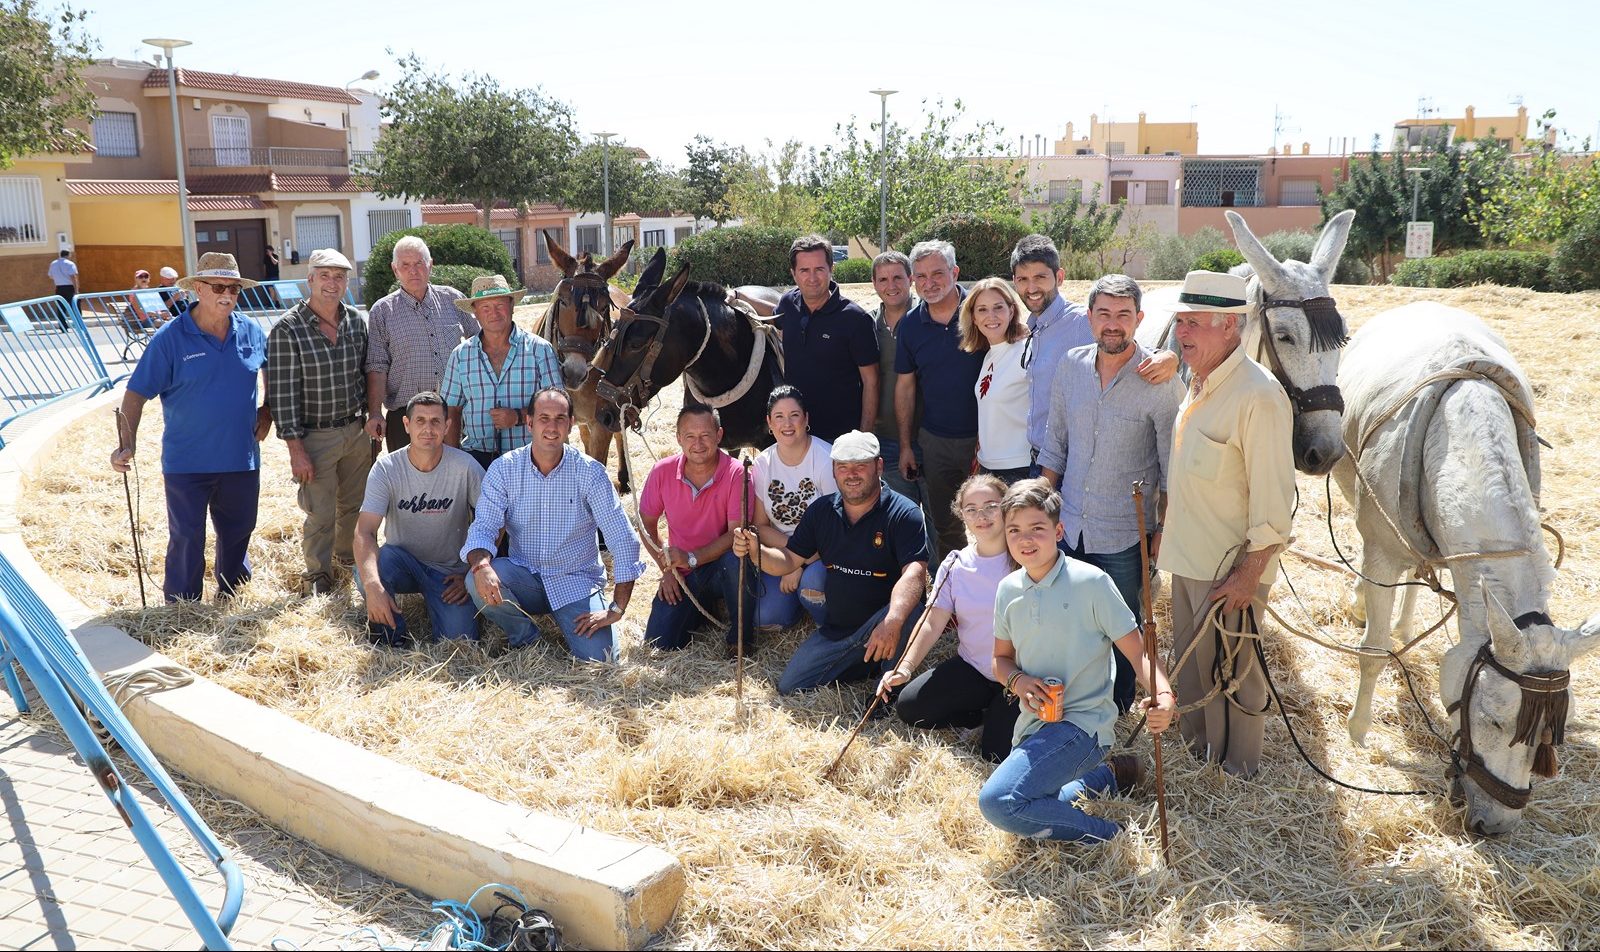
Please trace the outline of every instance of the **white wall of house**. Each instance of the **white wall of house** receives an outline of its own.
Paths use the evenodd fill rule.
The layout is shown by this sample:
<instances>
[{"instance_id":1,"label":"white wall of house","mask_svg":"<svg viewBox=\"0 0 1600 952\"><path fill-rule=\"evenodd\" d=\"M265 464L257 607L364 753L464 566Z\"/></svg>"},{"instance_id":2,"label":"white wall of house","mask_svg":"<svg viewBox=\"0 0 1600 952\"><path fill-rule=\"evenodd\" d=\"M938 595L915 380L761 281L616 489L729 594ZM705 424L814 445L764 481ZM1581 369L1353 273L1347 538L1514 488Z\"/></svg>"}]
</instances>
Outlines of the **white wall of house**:
<instances>
[{"instance_id":1,"label":"white wall of house","mask_svg":"<svg viewBox=\"0 0 1600 952\"><path fill-rule=\"evenodd\" d=\"M370 193L362 193L351 200L352 216L353 261L359 269L370 256L373 243L371 231L372 216L368 213L375 211L407 211L409 215L409 227L415 227L422 224L421 202L407 202L397 198L385 199Z\"/></svg>"}]
</instances>

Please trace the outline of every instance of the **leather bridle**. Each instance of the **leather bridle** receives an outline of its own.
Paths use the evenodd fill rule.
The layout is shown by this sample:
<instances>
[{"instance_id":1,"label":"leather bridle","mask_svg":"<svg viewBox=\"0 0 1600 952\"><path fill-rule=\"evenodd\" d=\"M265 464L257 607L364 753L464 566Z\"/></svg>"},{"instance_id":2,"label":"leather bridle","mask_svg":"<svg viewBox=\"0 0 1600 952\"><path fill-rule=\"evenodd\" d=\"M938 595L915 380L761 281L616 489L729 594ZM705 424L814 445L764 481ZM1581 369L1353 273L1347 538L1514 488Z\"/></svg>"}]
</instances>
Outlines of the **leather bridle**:
<instances>
[{"instance_id":1,"label":"leather bridle","mask_svg":"<svg viewBox=\"0 0 1600 952\"><path fill-rule=\"evenodd\" d=\"M1290 380L1281 362L1267 312L1270 308L1291 308L1303 311L1312 330L1310 345L1312 351L1340 349L1348 339L1343 318L1338 312L1334 299L1329 296L1301 299L1268 299L1263 286L1258 292L1263 340L1271 371L1283 387L1291 402L1296 415L1321 410L1343 413L1345 406L1341 391L1336 384L1327 384L1301 389Z\"/></svg>"},{"instance_id":2,"label":"leather bridle","mask_svg":"<svg viewBox=\"0 0 1600 952\"><path fill-rule=\"evenodd\" d=\"M608 346L613 340L620 351L612 358L613 364L623 356L620 349L630 327L637 322L644 322L654 325L654 330L643 359L620 385L611 382L609 369L596 383L596 393L603 399L612 403L627 416L628 409L634 411L630 418L637 421L637 411L647 405L657 388L654 382L654 366L662 352L670 326L669 317L636 312L630 307L625 306L608 339ZM705 351L711 335L711 322L702 302L700 306L703 335L698 347L682 369L685 374L696 362Z\"/></svg>"},{"instance_id":3,"label":"leather bridle","mask_svg":"<svg viewBox=\"0 0 1600 952\"><path fill-rule=\"evenodd\" d=\"M585 272L560 280L553 292L546 325L552 334L547 335L559 354L578 353L591 362L610 334L613 323L611 315L613 304L607 282L597 274ZM596 332L593 337L579 333L568 335L561 333L561 314L565 306L563 295L564 289L575 312L575 326L580 331L587 329L594 321Z\"/></svg>"},{"instance_id":4,"label":"leather bridle","mask_svg":"<svg viewBox=\"0 0 1600 952\"><path fill-rule=\"evenodd\" d=\"M1471 699L1479 677L1485 668L1491 669L1521 689L1521 700L1512 745L1519 743L1559 746L1563 742L1570 680L1570 671L1517 673L1504 666L1494 655L1490 642L1484 642L1469 667L1460 699L1447 706L1447 713L1459 713L1459 727L1453 738L1451 778L1467 777L1494 800L1513 810L1522 810L1530 799L1531 787L1515 787L1493 774L1474 747L1471 729ZM1518 619L1519 626L1529 618L1549 625L1548 618L1541 615L1525 615Z\"/></svg>"}]
</instances>

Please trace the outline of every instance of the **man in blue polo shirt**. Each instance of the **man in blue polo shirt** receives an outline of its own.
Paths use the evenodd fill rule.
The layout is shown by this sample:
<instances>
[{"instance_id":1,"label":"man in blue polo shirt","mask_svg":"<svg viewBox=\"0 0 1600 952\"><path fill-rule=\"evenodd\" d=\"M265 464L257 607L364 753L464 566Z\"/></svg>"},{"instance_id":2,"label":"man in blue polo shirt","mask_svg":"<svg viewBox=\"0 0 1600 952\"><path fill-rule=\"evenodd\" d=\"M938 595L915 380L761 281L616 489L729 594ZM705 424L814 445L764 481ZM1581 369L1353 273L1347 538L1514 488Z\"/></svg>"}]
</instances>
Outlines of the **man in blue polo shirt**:
<instances>
[{"instance_id":1,"label":"man in blue polo shirt","mask_svg":"<svg viewBox=\"0 0 1600 952\"><path fill-rule=\"evenodd\" d=\"M782 576L818 559L826 565L825 622L798 647L779 680L779 693L790 694L840 681L875 676L895 664L922 610L922 598L927 577L928 552L922 515L914 503L884 485L878 441L872 434L853 430L834 441L830 455L838 492L819 497L810 504L784 549L759 544L762 571ZM758 544L752 530L735 529L732 549L739 558L746 558Z\"/></svg>"},{"instance_id":2,"label":"man in blue polo shirt","mask_svg":"<svg viewBox=\"0 0 1600 952\"><path fill-rule=\"evenodd\" d=\"M785 347L786 381L800 389L806 401L812 435L831 443L842 433L855 429L871 432L876 424L880 387L877 338L873 320L859 305L844 298L832 278L832 247L826 239L815 234L795 239L790 250L791 272L797 287L781 297L774 314Z\"/></svg>"},{"instance_id":3,"label":"man in blue polo shirt","mask_svg":"<svg viewBox=\"0 0 1600 952\"><path fill-rule=\"evenodd\" d=\"M962 351L958 313L966 293L957 283L959 272L952 244L936 240L918 243L911 251L912 279L921 301L902 318L896 333L896 410L900 428L900 447L920 444L927 495L925 505L941 555L967 545L965 528L951 506L957 490L970 473L977 445L978 415L975 391L984 355ZM916 458L902 452L899 465L905 478L912 479ZM922 400L921 430L914 438L911 428L919 392Z\"/></svg>"},{"instance_id":4,"label":"man in blue polo shirt","mask_svg":"<svg viewBox=\"0 0 1600 952\"><path fill-rule=\"evenodd\" d=\"M260 444L271 424L266 406L256 407L256 381L266 359L267 336L255 321L234 310L240 291L258 283L242 278L233 255L207 252L193 275L178 284L197 296L194 304L155 332L129 380L122 407L127 423L120 447L110 456L113 470L126 473L136 450L137 433L146 401L159 396L163 412L162 459L169 531L163 591L168 602L201 599L205 564L205 527L208 514L216 530L215 576L221 596L229 596L251 576L247 548L258 515Z\"/></svg>"}]
</instances>

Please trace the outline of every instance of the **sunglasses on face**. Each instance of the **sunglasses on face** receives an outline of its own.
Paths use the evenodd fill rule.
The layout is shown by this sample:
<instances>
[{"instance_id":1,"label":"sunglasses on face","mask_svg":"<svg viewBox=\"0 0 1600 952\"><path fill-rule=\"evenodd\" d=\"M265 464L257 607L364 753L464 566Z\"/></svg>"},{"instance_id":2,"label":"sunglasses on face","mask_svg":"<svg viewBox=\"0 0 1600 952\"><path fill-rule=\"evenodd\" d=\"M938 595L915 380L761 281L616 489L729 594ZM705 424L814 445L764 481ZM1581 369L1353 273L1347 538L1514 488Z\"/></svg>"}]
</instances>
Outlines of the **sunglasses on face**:
<instances>
[{"instance_id":1,"label":"sunglasses on face","mask_svg":"<svg viewBox=\"0 0 1600 952\"><path fill-rule=\"evenodd\" d=\"M242 290L242 286L238 284L226 283L215 283L207 281L197 281L196 283L207 288L216 294L223 295L231 295L236 296L240 294Z\"/></svg>"}]
</instances>

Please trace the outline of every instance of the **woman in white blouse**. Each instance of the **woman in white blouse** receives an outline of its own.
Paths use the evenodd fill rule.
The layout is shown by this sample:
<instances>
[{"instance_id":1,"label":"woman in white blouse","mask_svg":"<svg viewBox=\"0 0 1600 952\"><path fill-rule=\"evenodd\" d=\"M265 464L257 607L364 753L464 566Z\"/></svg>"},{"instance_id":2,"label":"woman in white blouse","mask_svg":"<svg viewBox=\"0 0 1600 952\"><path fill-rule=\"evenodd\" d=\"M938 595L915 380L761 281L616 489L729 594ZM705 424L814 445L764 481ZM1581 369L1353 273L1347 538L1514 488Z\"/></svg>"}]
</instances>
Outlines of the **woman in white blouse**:
<instances>
[{"instance_id":1,"label":"woman in white blouse","mask_svg":"<svg viewBox=\"0 0 1600 952\"><path fill-rule=\"evenodd\" d=\"M775 387L768 399L767 424L776 442L761 452L754 462L751 489L762 504L753 515L762 542L777 548L784 548L808 506L820 497L837 491L830 458L831 444L810 434L803 393L791 384ZM803 605L815 623L821 625L825 606L823 595L826 567L818 560L782 577L761 573L756 619L757 626L787 626L794 623Z\"/></svg>"},{"instance_id":2,"label":"woman in white blouse","mask_svg":"<svg viewBox=\"0 0 1600 952\"><path fill-rule=\"evenodd\" d=\"M1023 304L1009 282L993 276L975 283L960 309L961 350L983 355L982 367L976 387L979 426L977 458L981 472L993 474L1009 484L1027 477L1032 460L1032 448L1026 435L1030 404L1030 385L1024 360L1028 350Z\"/></svg>"}]
</instances>

